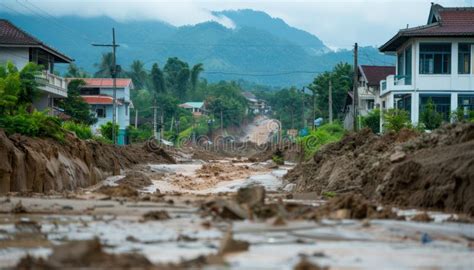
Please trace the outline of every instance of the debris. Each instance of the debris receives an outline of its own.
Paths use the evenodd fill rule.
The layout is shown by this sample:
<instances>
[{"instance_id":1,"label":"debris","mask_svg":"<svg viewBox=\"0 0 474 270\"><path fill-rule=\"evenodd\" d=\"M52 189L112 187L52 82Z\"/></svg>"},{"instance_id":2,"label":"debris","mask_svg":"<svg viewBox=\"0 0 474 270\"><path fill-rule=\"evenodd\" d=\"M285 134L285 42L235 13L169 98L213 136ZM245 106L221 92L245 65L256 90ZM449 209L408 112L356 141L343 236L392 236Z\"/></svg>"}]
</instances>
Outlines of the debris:
<instances>
[{"instance_id":1,"label":"debris","mask_svg":"<svg viewBox=\"0 0 474 270\"><path fill-rule=\"evenodd\" d=\"M305 257L307 256L303 256L299 262L295 265L293 269L296 270L328 270L328 267L322 267L308 261L309 260Z\"/></svg>"},{"instance_id":2,"label":"debris","mask_svg":"<svg viewBox=\"0 0 474 270\"><path fill-rule=\"evenodd\" d=\"M233 239L232 229L229 229L225 234L221 241L219 250L219 254L224 255L230 253L236 252L247 251L249 247L249 243L245 241L237 240Z\"/></svg>"},{"instance_id":3,"label":"debris","mask_svg":"<svg viewBox=\"0 0 474 270\"><path fill-rule=\"evenodd\" d=\"M390 161L393 163L395 163L403 160L404 158L405 160L406 154L402 151L396 151L395 153L390 156Z\"/></svg>"},{"instance_id":4,"label":"debris","mask_svg":"<svg viewBox=\"0 0 474 270\"><path fill-rule=\"evenodd\" d=\"M11 213L17 214L26 213L28 212L26 208L23 205L21 200L11 209Z\"/></svg>"},{"instance_id":5,"label":"debris","mask_svg":"<svg viewBox=\"0 0 474 270\"><path fill-rule=\"evenodd\" d=\"M137 197L139 194L137 190L130 187L126 185L121 185L117 186L103 186L97 190L99 192L112 197Z\"/></svg>"},{"instance_id":6,"label":"debris","mask_svg":"<svg viewBox=\"0 0 474 270\"><path fill-rule=\"evenodd\" d=\"M130 188L137 189L152 185L152 182L150 178L146 173L139 171L133 170L135 171L128 171L125 176L125 177L116 182L118 183L116 184L129 186Z\"/></svg>"},{"instance_id":7,"label":"debris","mask_svg":"<svg viewBox=\"0 0 474 270\"><path fill-rule=\"evenodd\" d=\"M18 232L23 233L40 234L41 232L41 225L39 224L35 221L23 219L21 219L15 223L15 227Z\"/></svg>"},{"instance_id":8,"label":"debris","mask_svg":"<svg viewBox=\"0 0 474 270\"><path fill-rule=\"evenodd\" d=\"M433 240L428 233L422 233L421 238L421 242L422 244L426 244L432 242Z\"/></svg>"},{"instance_id":9,"label":"debris","mask_svg":"<svg viewBox=\"0 0 474 270\"><path fill-rule=\"evenodd\" d=\"M425 212L421 212L423 213L416 214L411 220L411 221L422 222L429 222L434 220Z\"/></svg>"},{"instance_id":10,"label":"debris","mask_svg":"<svg viewBox=\"0 0 474 270\"><path fill-rule=\"evenodd\" d=\"M156 211L152 211L148 212L143 215L143 220L149 221L150 220L165 220L170 219L170 217L167 211L163 210L160 210Z\"/></svg>"},{"instance_id":11,"label":"debris","mask_svg":"<svg viewBox=\"0 0 474 270\"><path fill-rule=\"evenodd\" d=\"M260 205L264 204L265 200L265 189L263 186L253 185L254 186L244 187L240 188L237 193L236 197L236 201L240 204L244 204L248 206L249 207L253 207L257 205Z\"/></svg>"}]
</instances>

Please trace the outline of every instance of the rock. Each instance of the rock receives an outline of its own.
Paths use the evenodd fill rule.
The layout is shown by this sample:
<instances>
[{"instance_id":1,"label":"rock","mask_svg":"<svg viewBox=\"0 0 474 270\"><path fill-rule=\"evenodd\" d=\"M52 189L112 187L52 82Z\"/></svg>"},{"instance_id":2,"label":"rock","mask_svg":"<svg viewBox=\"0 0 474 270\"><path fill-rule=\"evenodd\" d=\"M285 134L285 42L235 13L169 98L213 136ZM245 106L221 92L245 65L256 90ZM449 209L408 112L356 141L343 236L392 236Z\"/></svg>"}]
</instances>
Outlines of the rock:
<instances>
[{"instance_id":1,"label":"rock","mask_svg":"<svg viewBox=\"0 0 474 270\"><path fill-rule=\"evenodd\" d=\"M434 220L425 212L421 212L423 213L416 214L411 220L411 221L422 222L429 222Z\"/></svg>"},{"instance_id":2,"label":"rock","mask_svg":"<svg viewBox=\"0 0 474 270\"><path fill-rule=\"evenodd\" d=\"M337 220L344 219L350 219L351 217L351 211L348 209L339 209L335 211L331 213L330 212L329 218L334 219L339 219Z\"/></svg>"},{"instance_id":3,"label":"rock","mask_svg":"<svg viewBox=\"0 0 474 270\"><path fill-rule=\"evenodd\" d=\"M325 267L322 267L308 261L309 260L305 257L302 257L300 261L295 265L293 269L296 270L326 270L329 268Z\"/></svg>"},{"instance_id":4,"label":"rock","mask_svg":"<svg viewBox=\"0 0 474 270\"><path fill-rule=\"evenodd\" d=\"M124 185L121 185L117 186L104 186L97 190L99 192L112 197L136 197L139 195L138 191L128 186Z\"/></svg>"},{"instance_id":5,"label":"rock","mask_svg":"<svg viewBox=\"0 0 474 270\"><path fill-rule=\"evenodd\" d=\"M151 211L144 214L143 217L144 220L165 220L170 219L170 217L167 211L163 210L158 210L160 211Z\"/></svg>"},{"instance_id":6,"label":"rock","mask_svg":"<svg viewBox=\"0 0 474 270\"><path fill-rule=\"evenodd\" d=\"M229 229L224 236L221 241L219 250L219 254L223 255L229 253L239 252L243 251L247 251L249 247L249 243L245 241L242 241L233 239L232 229Z\"/></svg>"},{"instance_id":7,"label":"rock","mask_svg":"<svg viewBox=\"0 0 474 270\"><path fill-rule=\"evenodd\" d=\"M394 163L404 160L406 156L405 152L401 151L396 151L395 153L390 156L390 160L393 164Z\"/></svg>"},{"instance_id":8,"label":"rock","mask_svg":"<svg viewBox=\"0 0 474 270\"><path fill-rule=\"evenodd\" d=\"M239 189L236 196L236 201L241 204L245 204L250 207L253 207L257 205L261 205L264 204L265 198L265 188L262 186L250 186L248 187L244 187Z\"/></svg>"},{"instance_id":9,"label":"rock","mask_svg":"<svg viewBox=\"0 0 474 270\"><path fill-rule=\"evenodd\" d=\"M249 219L249 213L236 202L235 201L231 201L220 199L216 199L218 200L213 200L203 204L201 207L203 211L204 211L206 215L217 216L224 219L239 220Z\"/></svg>"},{"instance_id":10,"label":"rock","mask_svg":"<svg viewBox=\"0 0 474 270\"><path fill-rule=\"evenodd\" d=\"M296 190L296 184L292 183L287 184L283 189L286 192L292 192Z\"/></svg>"},{"instance_id":11,"label":"rock","mask_svg":"<svg viewBox=\"0 0 474 270\"><path fill-rule=\"evenodd\" d=\"M25 213L29 212L27 210L22 204L21 200L11 209L11 213L19 214L21 213Z\"/></svg>"}]
</instances>

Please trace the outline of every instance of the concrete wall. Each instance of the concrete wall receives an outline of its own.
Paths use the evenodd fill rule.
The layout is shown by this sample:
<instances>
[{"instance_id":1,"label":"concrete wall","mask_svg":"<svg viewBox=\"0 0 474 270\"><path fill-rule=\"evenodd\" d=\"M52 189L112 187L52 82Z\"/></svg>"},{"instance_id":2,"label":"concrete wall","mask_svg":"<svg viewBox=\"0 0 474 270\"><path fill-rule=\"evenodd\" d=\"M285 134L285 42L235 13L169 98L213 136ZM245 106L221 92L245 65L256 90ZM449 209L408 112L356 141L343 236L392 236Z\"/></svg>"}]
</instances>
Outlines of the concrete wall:
<instances>
[{"instance_id":1,"label":"concrete wall","mask_svg":"<svg viewBox=\"0 0 474 270\"><path fill-rule=\"evenodd\" d=\"M8 61L9 61L13 62L18 69L22 69L29 61L29 49L27 48L10 48L0 47L0 64L4 64Z\"/></svg>"}]
</instances>

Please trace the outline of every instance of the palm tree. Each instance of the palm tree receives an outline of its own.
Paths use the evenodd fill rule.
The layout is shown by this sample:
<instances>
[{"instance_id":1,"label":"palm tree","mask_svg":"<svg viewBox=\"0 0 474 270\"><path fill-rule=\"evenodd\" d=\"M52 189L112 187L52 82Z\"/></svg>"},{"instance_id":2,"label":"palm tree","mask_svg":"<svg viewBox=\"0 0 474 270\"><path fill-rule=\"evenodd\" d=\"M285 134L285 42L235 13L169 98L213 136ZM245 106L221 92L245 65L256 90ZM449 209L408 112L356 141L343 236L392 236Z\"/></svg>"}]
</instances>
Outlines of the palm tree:
<instances>
[{"instance_id":1,"label":"palm tree","mask_svg":"<svg viewBox=\"0 0 474 270\"><path fill-rule=\"evenodd\" d=\"M94 75L94 77L101 77L108 78L112 77L113 61L113 54L111 53L103 53L102 56L101 62L94 65L98 70Z\"/></svg>"},{"instance_id":2,"label":"palm tree","mask_svg":"<svg viewBox=\"0 0 474 270\"><path fill-rule=\"evenodd\" d=\"M146 83L148 75L144 68L144 63L139 60L134 60L130 67L130 72L128 72L130 77L131 78L136 89L143 89Z\"/></svg>"},{"instance_id":3,"label":"palm tree","mask_svg":"<svg viewBox=\"0 0 474 270\"><path fill-rule=\"evenodd\" d=\"M191 77L190 77L192 89L193 93L196 89L200 73L204 71L204 68L202 63L200 63L195 65L194 65L191 70Z\"/></svg>"}]
</instances>

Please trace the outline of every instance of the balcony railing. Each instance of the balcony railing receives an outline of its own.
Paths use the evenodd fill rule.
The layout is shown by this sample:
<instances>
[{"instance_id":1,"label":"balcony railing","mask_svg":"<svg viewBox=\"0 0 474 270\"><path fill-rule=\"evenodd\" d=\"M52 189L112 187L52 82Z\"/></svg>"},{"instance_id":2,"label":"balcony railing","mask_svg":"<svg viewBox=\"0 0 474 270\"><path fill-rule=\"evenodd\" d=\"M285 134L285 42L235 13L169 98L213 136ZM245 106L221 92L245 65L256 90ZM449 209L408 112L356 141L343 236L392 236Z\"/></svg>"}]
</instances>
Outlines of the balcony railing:
<instances>
[{"instance_id":1,"label":"balcony railing","mask_svg":"<svg viewBox=\"0 0 474 270\"><path fill-rule=\"evenodd\" d=\"M67 97L67 82L65 78L58 76L47 71L42 71L40 74L36 75L36 79L40 84L40 89L49 93L54 94L60 97Z\"/></svg>"},{"instance_id":2,"label":"balcony railing","mask_svg":"<svg viewBox=\"0 0 474 270\"><path fill-rule=\"evenodd\" d=\"M380 94L383 95L391 91L396 90L409 90L412 88L411 83L412 83L411 76L410 76L389 75L385 80L380 81Z\"/></svg>"}]
</instances>

